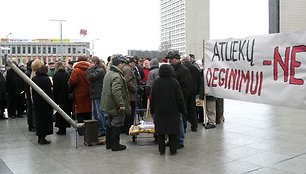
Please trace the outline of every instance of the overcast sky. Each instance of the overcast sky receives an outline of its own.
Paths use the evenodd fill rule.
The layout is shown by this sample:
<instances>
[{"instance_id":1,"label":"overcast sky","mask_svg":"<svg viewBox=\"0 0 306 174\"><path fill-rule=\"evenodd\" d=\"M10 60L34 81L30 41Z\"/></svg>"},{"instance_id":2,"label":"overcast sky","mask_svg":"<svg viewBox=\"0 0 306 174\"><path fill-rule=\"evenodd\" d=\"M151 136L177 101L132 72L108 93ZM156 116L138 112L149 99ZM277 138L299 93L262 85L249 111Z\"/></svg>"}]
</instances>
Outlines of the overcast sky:
<instances>
[{"instance_id":1,"label":"overcast sky","mask_svg":"<svg viewBox=\"0 0 306 174\"><path fill-rule=\"evenodd\" d=\"M63 23L63 38L76 39L83 39L89 42L97 38L100 40L94 41L95 54L101 58L106 59L107 56L117 52L126 55L128 49L158 50L160 42L160 0L88 0L84 1L76 0L72 1L64 0L43 1L41 0L6 0L1 2L1 7L0 14L1 18L0 33L0 38L4 38L9 33L13 33L8 37L16 39L55 38L60 38L60 31L59 22L52 22L48 19L63 19L67 21ZM268 34L268 0L211 0L211 12L211 39L216 38L241 37L264 34ZM81 37L79 34L81 28L87 29L87 36Z\"/></svg>"}]
</instances>

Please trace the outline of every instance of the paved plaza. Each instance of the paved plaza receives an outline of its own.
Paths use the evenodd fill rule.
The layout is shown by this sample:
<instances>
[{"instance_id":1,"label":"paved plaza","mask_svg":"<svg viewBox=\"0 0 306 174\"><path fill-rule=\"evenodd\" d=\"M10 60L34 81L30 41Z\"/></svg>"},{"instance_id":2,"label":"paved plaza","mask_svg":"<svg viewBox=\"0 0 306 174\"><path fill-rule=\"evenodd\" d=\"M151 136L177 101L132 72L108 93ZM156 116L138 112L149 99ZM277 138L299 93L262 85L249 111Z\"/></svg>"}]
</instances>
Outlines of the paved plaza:
<instances>
[{"instance_id":1,"label":"paved plaza","mask_svg":"<svg viewBox=\"0 0 306 174\"><path fill-rule=\"evenodd\" d=\"M53 142L49 145L38 145L35 133L28 131L26 118L0 120L0 174L7 174L96 174L165 174L169 173L195 174L238 174L242 173L259 174L306 174L306 110L302 110L229 100L225 100L225 123L218 125L216 129L205 130L201 124L195 134L188 128L185 137L185 147L179 150L176 156L171 156L168 147L165 156L159 155L158 149L151 134L143 134L133 143L131 137L123 134L121 136L121 142L128 146L127 150L118 152L107 151L104 145L85 147L83 137L77 137L78 148L76 148L76 133L73 128L67 129L67 136L50 135L46 137Z\"/></svg>"}]
</instances>

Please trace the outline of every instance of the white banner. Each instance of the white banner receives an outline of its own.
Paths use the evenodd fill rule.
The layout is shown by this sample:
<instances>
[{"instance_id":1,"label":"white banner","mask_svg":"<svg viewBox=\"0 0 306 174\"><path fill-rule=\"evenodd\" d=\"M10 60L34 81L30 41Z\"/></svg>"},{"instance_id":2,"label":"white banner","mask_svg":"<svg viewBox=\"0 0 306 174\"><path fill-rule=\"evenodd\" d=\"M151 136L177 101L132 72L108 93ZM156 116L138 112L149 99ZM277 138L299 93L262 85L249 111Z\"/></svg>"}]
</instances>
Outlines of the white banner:
<instances>
[{"instance_id":1,"label":"white banner","mask_svg":"<svg viewBox=\"0 0 306 174\"><path fill-rule=\"evenodd\" d=\"M306 32L295 32L293 33L288 33L274 34L236 39L233 38L220 40L210 40L205 43L205 69L204 74L205 90L206 94L212 95L218 97L245 101L292 107L306 109L306 86L305 82L306 78Z\"/></svg>"}]
</instances>

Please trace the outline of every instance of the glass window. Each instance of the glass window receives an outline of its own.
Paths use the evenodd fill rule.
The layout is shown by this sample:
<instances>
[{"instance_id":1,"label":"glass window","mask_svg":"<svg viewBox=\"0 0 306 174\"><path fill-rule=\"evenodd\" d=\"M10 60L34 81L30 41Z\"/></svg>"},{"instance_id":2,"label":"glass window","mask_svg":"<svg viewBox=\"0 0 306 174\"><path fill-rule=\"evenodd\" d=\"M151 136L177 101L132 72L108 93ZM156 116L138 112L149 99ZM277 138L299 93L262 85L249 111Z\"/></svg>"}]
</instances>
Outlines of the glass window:
<instances>
[{"instance_id":1,"label":"glass window","mask_svg":"<svg viewBox=\"0 0 306 174\"><path fill-rule=\"evenodd\" d=\"M68 54L71 54L71 49L72 48L68 47Z\"/></svg>"},{"instance_id":2,"label":"glass window","mask_svg":"<svg viewBox=\"0 0 306 174\"><path fill-rule=\"evenodd\" d=\"M22 53L25 54L26 52L26 47L24 45L22 48Z\"/></svg>"},{"instance_id":3,"label":"glass window","mask_svg":"<svg viewBox=\"0 0 306 174\"><path fill-rule=\"evenodd\" d=\"M28 48L28 52L27 50L28 54L31 54L31 46L26 47Z\"/></svg>"},{"instance_id":4,"label":"glass window","mask_svg":"<svg viewBox=\"0 0 306 174\"><path fill-rule=\"evenodd\" d=\"M36 45L32 46L32 54L36 54L36 46L34 46Z\"/></svg>"},{"instance_id":5,"label":"glass window","mask_svg":"<svg viewBox=\"0 0 306 174\"><path fill-rule=\"evenodd\" d=\"M48 46L48 54L51 54L51 48L52 47Z\"/></svg>"},{"instance_id":6,"label":"glass window","mask_svg":"<svg viewBox=\"0 0 306 174\"><path fill-rule=\"evenodd\" d=\"M56 54L56 47L53 47L52 54Z\"/></svg>"},{"instance_id":7,"label":"glass window","mask_svg":"<svg viewBox=\"0 0 306 174\"><path fill-rule=\"evenodd\" d=\"M17 54L21 54L21 47L19 46L17 46Z\"/></svg>"},{"instance_id":8,"label":"glass window","mask_svg":"<svg viewBox=\"0 0 306 174\"><path fill-rule=\"evenodd\" d=\"M73 54L76 54L76 48L73 48Z\"/></svg>"},{"instance_id":9,"label":"glass window","mask_svg":"<svg viewBox=\"0 0 306 174\"><path fill-rule=\"evenodd\" d=\"M38 54L42 53L41 52L41 47L40 46L36 47L38 48Z\"/></svg>"},{"instance_id":10,"label":"glass window","mask_svg":"<svg viewBox=\"0 0 306 174\"><path fill-rule=\"evenodd\" d=\"M43 54L46 54L46 46L43 46Z\"/></svg>"},{"instance_id":11,"label":"glass window","mask_svg":"<svg viewBox=\"0 0 306 174\"><path fill-rule=\"evenodd\" d=\"M16 54L16 47L12 47L12 54Z\"/></svg>"}]
</instances>

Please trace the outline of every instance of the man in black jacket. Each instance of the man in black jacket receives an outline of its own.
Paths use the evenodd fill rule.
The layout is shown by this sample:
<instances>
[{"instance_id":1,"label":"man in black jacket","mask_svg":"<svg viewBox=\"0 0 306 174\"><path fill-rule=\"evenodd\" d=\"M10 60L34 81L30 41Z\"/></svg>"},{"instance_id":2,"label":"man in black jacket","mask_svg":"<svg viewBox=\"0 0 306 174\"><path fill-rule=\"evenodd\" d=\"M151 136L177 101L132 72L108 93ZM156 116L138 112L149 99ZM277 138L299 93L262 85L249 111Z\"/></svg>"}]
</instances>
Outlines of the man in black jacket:
<instances>
[{"instance_id":1,"label":"man in black jacket","mask_svg":"<svg viewBox=\"0 0 306 174\"><path fill-rule=\"evenodd\" d=\"M170 59L170 63L173 68L174 68L175 72L175 77L178 81L180 85L184 98L185 102L185 106L187 106L186 102L189 97L191 94L191 83L190 85L191 80L191 76L189 71L186 67L181 64L180 59L181 58L179 52L177 51L170 51L167 55L166 59ZM181 129L179 134L178 135L178 149L184 147L183 142L184 138L184 134L185 130L182 130L187 128L187 124L186 122L187 118L187 114L184 114L182 118L183 124L183 129Z\"/></svg>"},{"instance_id":2,"label":"man in black jacket","mask_svg":"<svg viewBox=\"0 0 306 174\"><path fill-rule=\"evenodd\" d=\"M191 130L195 132L197 131L197 123L196 104L195 99L199 92L201 84L201 75L199 69L192 64L191 61L190 56L186 54L181 56L181 60L183 65L189 70L191 77L191 81L188 83L191 83L191 92L189 96L185 96L189 98L185 98L186 103L187 115L187 119L191 124Z\"/></svg>"}]
</instances>

